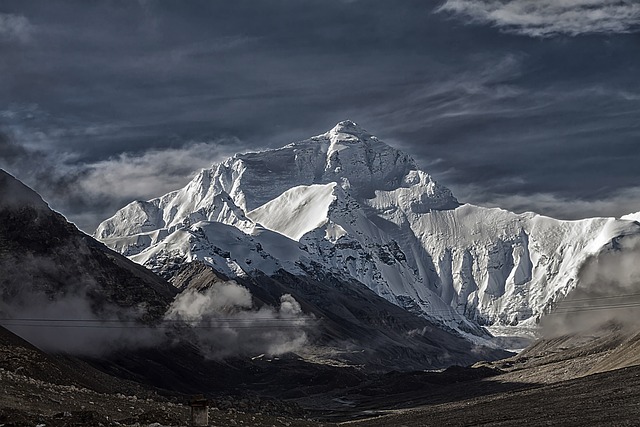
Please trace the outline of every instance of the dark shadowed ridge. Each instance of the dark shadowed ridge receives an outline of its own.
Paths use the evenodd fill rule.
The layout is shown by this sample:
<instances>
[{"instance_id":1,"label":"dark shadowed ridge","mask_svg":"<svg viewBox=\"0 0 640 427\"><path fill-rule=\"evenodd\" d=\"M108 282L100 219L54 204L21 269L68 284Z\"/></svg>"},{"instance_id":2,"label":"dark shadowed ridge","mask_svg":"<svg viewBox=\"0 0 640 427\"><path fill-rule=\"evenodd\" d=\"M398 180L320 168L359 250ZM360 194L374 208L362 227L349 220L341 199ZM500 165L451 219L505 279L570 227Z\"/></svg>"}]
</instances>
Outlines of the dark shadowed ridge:
<instances>
[{"instance_id":1,"label":"dark shadowed ridge","mask_svg":"<svg viewBox=\"0 0 640 427\"><path fill-rule=\"evenodd\" d=\"M19 209L23 207L29 207L33 209L47 210L48 206L39 195L14 177L0 168L0 209L6 210L9 209Z\"/></svg>"},{"instance_id":2,"label":"dark shadowed ridge","mask_svg":"<svg viewBox=\"0 0 640 427\"><path fill-rule=\"evenodd\" d=\"M257 305L276 305L281 294L290 294L300 303L304 311L313 315L316 320L308 350L318 359L336 359L343 363L365 367L369 371L412 370L445 368L452 365L468 365L481 360L496 360L513 354L503 350L475 345L453 332L446 331L428 320L410 313L380 297L356 280L348 281L327 275L320 280L305 276L296 276L282 270L272 277L263 274L256 277L240 277L233 279L250 290ZM196 289L201 291L228 279L213 268L200 262L193 262L183 266L172 278L173 285L182 289Z\"/></svg>"},{"instance_id":3,"label":"dark shadowed ridge","mask_svg":"<svg viewBox=\"0 0 640 427\"><path fill-rule=\"evenodd\" d=\"M61 215L49 209L39 195L5 172L0 170L0 265L4 273L0 279L0 307L5 318L8 313L15 312L12 317L38 312L38 304L60 302L73 296L76 301L86 302L85 315L101 316L128 308L133 316L149 320L162 316L177 292L170 284L147 270L116 253L79 230ZM63 318L73 316L73 311L59 314Z\"/></svg>"}]
</instances>

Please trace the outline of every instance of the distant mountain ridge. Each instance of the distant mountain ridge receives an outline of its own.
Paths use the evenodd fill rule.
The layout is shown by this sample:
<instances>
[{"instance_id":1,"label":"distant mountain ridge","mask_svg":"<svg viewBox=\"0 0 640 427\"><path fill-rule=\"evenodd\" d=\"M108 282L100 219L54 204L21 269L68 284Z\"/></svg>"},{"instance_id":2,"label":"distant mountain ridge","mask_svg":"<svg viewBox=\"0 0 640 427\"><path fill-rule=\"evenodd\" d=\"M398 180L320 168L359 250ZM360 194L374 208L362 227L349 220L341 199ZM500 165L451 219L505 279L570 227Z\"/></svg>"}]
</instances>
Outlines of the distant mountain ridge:
<instances>
[{"instance_id":1,"label":"distant mountain ridge","mask_svg":"<svg viewBox=\"0 0 640 427\"><path fill-rule=\"evenodd\" d=\"M534 325L539 318L579 283L579 269L585 259L627 236L640 234L640 223L606 217L566 222L530 213L520 214L459 203L450 190L419 169L409 155L392 148L351 121L343 121L324 134L274 150L234 155L215 167L201 171L187 186L156 199L132 202L101 224L94 236L139 263L168 276L180 266L197 259L233 277L263 273L270 275L282 269L294 274L320 276L327 273L362 283L379 295L411 312L422 314L451 328L481 336L478 325Z\"/></svg>"}]
</instances>

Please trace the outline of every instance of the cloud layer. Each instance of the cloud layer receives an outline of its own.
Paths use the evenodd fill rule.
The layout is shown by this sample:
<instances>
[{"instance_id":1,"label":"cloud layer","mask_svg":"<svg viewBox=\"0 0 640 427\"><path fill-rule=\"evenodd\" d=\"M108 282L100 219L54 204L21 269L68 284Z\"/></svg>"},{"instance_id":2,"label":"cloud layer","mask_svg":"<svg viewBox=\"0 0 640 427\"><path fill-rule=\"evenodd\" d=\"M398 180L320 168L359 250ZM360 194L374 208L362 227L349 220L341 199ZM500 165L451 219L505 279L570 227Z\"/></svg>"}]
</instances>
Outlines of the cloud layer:
<instances>
[{"instance_id":1,"label":"cloud layer","mask_svg":"<svg viewBox=\"0 0 640 427\"><path fill-rule=\"evenodd\" d=\"M21 254L0 258L0 324L42 349L49 351L96 356L122 349L136 349L160 345L189 342L197 346L205 356L214 359L236 356L276 355L299 350L308 342L308 332L313 330L315 318L303 312L299 303L289 294L282 294L277 307L266 305L257 307L249 290L233 281L213 283L204 289L189 288L178 294L161 320L153 325L139 321L147 315L146 302L132 307L124 307L105 301L104 291L94 278L86 274L70 277L53 258L39 255ZM62 253L75 253L78 248L70 246L56 249ZM51 277L60 282L48 283Z\"/></svg>"},{"instance_id":2,"label":"cloud layer","mask_svg":"<svg viewBox=\"0 0 640 427\"><path fill-rule=\"evenodd\" d=\"M69 218L90 235L99 222L132 200L145 200L156 197L184 186L199 170L227 157L231 152L228 146L233 141L187 142L176 148L150 148L141 152L123 152L102 160L92 161L79 161L73 153L51 150L50 144L55 138L45 134L43 144L29 145L26 141L35 141L37 137L30 135L21 135L20 140L0 132L0 167L7 170L40 193L53 208L66 214L73 213Z\"/></svg>"},{"instance_id":3,"label":"cloud layer","mask_svg":"<svg viewBox=\"0 0 640 427\"><path fill-rule=\"evenodd\" d=\"M475 22L492 25L504 30L534 37L547 37L563 34L573 36L592 33L628 33L640 30L640 4L632 0L449 0L436 10L443 12L449 12L462 15Z\"/></svg>"},{"instance_id":4,"label":"cloud layer","mask_svg":"<svg viewBox=\"0 0 640 427\"><path fill-rule=\"evenodd\" d=\"M253 1L168 3L113 0L118 7L101 3L60 0L54 3L4 0L5 24L0 40L0 134L0 165L41 193L49 203L87 231L134 198L147 199L181 187L196 170L235 152L277 147L327 131L339 121L350 119L414 157L419 165L455 192L460 200L483 204L515 196L521 208L553 215L573 200L589 202L595 214L608 215L615 210L595 212L596 203L638 186L640 90L636 73L640 66L636 35L620 34L637 30L637 2L622 0L442 0L440 14L420 0L408 0L399 5L383 0L341 1L257 2ZM620 205L617 215L640 210L640 200L637 207ZM590 37L549 37L554 34L586 34ZM481 190L467 197L464 193L472 184ZM20 42L18 34L28 34L28 43ZM460 21L474 21L482 25L464 25Z\"/></svg>"}]
</instances>

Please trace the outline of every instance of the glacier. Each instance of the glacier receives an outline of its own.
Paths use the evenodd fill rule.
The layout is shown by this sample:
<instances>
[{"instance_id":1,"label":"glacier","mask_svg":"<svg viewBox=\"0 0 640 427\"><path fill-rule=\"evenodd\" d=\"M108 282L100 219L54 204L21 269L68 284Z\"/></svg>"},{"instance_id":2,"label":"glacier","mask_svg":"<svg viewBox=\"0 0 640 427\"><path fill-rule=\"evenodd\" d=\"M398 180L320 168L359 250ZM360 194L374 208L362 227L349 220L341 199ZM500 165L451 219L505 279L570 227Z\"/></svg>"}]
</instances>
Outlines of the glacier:
<instances>
[{"instance_id":1,"label":"glacier","mask_svg":"<svg viewBox=\"0 0 640 427\"><path fill-rule=\"evenodd\" d=\"M342 121L326 133L273 150L238 154L197 174L186 187L149 201L134 201L100 224L93 235L111 248L169 278L184 262L203 261L231 277L263 273L271 276L281 269L297 275L321 276L325 274L357 280L388 301L466 335L483 336L485 327L531 328L579 283L580 269L589 256L614 248L620 239L640 233L638 216L563 221L532 213L519 214L496 208L488 208L460 203L450 191L417 166L410 156L384 143L352 121Z\"/></svg>"}]
</instances>

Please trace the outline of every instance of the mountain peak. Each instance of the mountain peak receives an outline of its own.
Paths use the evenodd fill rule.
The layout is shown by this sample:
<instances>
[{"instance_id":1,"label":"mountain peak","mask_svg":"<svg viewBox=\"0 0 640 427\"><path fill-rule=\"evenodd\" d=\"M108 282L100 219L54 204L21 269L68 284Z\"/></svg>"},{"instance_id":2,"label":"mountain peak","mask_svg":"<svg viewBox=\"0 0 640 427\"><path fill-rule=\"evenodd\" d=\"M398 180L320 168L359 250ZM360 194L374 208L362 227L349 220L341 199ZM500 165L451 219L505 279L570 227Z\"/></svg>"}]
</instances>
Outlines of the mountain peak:
<instances>
[{"instance_id":1,"label":"mountain peak","mask_svg":"<svg viewBox=\"0 0 640 427\"><path fill-rule=\"evenodd\" d=\"M330 135L340 134L347 134L352 135L360 139L363 137L369 137L372 135L356 123L350 120L345 120L336 124L329 132Z\"/></svg>"},{"instance_id":2,"label":"mountain peak","mask_svg":"<svg viewBox=\"0 0 640 427\"><path fill-rule=\"evenodd\" d=\"M98 227L95 235L102 239L120 239L124 242L122 247L130 251L132 237L136 251L178 229L202 220L223 222L250 233L255 225L245 214L267 205L262 211L275 215L269 207L278 206L277 210L283 210L282 203L269 203L275 200L284 200L306 212L304 205L315 206L320 199L323 207L313 215L327 211L326 206L334 199L331 190L337 185L346 190L353 199L363 204L365 200L386 205L396 191L409 198L413 212L455 208L460 205L448 189L436 185L427 174L417 175L417 167L410 156L384 143L351 120L340 121L331 131L303 141L293 143L279 149L239 154L226 160L213 169L203 170L185 187L159 198L125 207ZM314 225L324 220L324 216L319 219L312 215ZM297 231L289 234L297 239L300 235ZM377 193L385 200L378 201Z\"/></svg>"}]
</instances>

